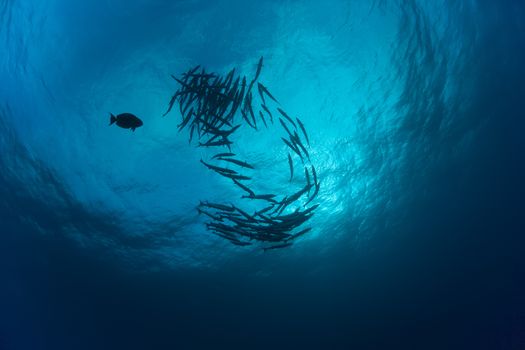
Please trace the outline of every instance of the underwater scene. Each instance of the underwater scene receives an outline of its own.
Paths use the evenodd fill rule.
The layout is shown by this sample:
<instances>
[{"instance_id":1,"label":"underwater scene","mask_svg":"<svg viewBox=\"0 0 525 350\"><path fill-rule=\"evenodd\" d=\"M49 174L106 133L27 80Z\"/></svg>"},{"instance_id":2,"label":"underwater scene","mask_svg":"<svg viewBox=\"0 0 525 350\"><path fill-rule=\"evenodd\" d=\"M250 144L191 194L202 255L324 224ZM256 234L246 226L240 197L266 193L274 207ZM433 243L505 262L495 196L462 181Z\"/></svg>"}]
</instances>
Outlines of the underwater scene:
<instances>
[{"instance_id":1,"label":"underwater scene","mask_svg":"<svg viewBox=\"0 0 525 350\"><path fill-rule=\"evenodd\" d=\"M144 349L525 349L525 22L525 2L518 0L267 0L253 1L231 0L0 0L0 350Z\"/></svg>"}]
</instances>

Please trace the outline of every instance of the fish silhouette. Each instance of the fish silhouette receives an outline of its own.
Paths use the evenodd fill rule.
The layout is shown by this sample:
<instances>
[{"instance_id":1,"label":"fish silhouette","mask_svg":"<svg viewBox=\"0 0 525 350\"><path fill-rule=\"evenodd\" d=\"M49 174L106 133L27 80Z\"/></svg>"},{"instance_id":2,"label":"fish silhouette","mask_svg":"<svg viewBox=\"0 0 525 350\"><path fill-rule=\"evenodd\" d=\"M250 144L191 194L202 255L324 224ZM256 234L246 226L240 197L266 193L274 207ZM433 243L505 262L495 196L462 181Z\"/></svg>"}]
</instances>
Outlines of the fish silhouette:
<instances>
[{"instance_id":1,"label":"fish silhouette","mask_svg":"<svg viewBox=\"0 0 525 350\"><path fill-rule=\"evenodd\" d=\"M130 113L123 113L116 116L112 114L110 114L110 123L109 125L116 123L119 127L127 129L131 129L131 131L135 131L135 129L143 125L143 123L139 118L134 115Z\"/></svg>"}]
</instances>

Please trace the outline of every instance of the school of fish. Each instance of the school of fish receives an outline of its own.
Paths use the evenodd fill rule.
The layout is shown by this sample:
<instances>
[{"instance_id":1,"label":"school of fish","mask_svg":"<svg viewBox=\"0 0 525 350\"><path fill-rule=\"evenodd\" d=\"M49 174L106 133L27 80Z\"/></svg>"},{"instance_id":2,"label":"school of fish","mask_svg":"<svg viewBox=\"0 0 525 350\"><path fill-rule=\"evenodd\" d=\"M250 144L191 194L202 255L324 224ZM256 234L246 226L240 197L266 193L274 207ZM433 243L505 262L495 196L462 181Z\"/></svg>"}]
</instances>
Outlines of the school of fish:
<instances>
[{"instance_id":1,"label":"school of fish","mask_svg":"<svg viewBox=\"0 0 525 350\"><path fill-rule=\"evenodd\" d=\"M171 76L179 86L171 98L164 116L170 113L177 103L181 117L181 122L178 126L179 131L189 128L189 142L197 138L197 147L211 147L222 150L206 161L201 159L201 163L208 169L229 180L244 193L239 199L259 202L260 209L250 214L239 205L201 201L197 206L198 213L207 217L206 227L212 233L227 240L236 246L248 246L259 243L264 251L284 248L292 245L295 239L311 231L311 227L302 227L313 215L319 204L312 204L319 192L320 184L315 167L310 160L310 142L305 126L299 118L293 118L281 108L280 104L267 87L258 81L263 67L263 57L260 57L254 77L250 79L236 75L234 68L223 76L216 73L208 72L201 66L193 67L179 77ZM300 189L288 194L278 194L256 193L245 183L253 181L251 175L257 168L246 160L237 159L232 150L233 145L232 136L243 124L258 131L262 123L267 129L277 118L284 134L280 139L288 150L287 158L290 175L290 188L294 177L294 170L298 163L304 170L304 185Z\"/></svg>"}]
</instances>

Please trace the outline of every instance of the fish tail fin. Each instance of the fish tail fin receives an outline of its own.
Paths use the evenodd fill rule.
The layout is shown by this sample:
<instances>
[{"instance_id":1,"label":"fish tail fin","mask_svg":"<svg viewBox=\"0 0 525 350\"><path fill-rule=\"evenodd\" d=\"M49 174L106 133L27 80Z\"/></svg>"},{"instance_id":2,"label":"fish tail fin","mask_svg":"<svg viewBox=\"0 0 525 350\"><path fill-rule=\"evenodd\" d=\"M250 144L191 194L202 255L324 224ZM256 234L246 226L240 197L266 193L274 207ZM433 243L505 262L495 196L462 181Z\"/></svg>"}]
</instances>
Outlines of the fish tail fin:
<instances>
[{"instance_id":1,"label":"fish tail fin","mask_svg":"<svg viewBox=\"0 0 525 350\"><path fill-rule=\"evenodd\" d=\"M116 122L117 119L116 118L111 112L110 114L110 124L108 125L111 125Z\"/></svg>"}]
</instances>

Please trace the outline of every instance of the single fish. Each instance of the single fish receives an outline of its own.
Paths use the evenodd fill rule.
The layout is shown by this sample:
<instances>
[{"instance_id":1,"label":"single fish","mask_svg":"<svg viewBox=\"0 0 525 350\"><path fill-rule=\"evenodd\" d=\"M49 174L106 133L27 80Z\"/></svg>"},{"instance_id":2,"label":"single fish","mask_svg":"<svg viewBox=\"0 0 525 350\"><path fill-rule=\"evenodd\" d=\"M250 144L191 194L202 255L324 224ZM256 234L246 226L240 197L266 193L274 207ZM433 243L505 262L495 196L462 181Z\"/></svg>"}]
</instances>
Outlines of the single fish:
<instances>
[{"instance_id":1,"label":"single fish","mask_svg":"<svg viewBox=\"0 0 525 350\"><path fill-rule=\"evenodd\" d=\"M272 225L276 223L273 220L267 216L257 212L258 213L254 214L261 218L267 223Z\"/></svg>"},{"instance_id":2,"label":"single fish","mask_svg":"<svg viewBox=\"0 0 525 350\"><path fill-rule=\"evenodd\" d=\"M180 93L178 92L176 92L172 97L169 103L167 111L162 115L163 117L167 115L171 110L176 100Z\"/></svg>"},{"instance_id":3,"label":"single fish","mask_svg":"<svg viewBox=\"0 0 525 350\"><path fill-rule=\"evenodd\" d=\"M193 135L195 130L195 126L194 123L191 127L190 132L189 143L190 145L193 138Z\"/></svg>"},{"instance_id":4,"label":"single fish","mask_svg":"<svg viewBox=\"0 0 525 350\"><path fill-rule=\"evenodd\" d=\"M246 218L250 221L253 222L257 222L257 220L252 216L247 213L241 209L237 207L235 209Z\"/></svg>"},{"instance_id":5,"label":"single fish","mask_svg":"<svg viewBox=\"0 0 525 350\"><path fill-rule=\"evenodd\" d=\"M305 206L309 204L317 195L320 187L320 182L316 182L318 183L315 183L315 189L313 194L309 199L304 205Z\"/></svg>"},{"instance_id":6,"label":"single fish","mask_svg":"<svg viewBox=\"0 0 525 350\"><path fill-rule=\"evenodd\" d=\"M292 245L291 241L286 243L280 244L279 245L275 245L268 247L263 248L263 251L266 252L268 250L278 249L287 247Z\"/></svg>"},{"instance_id":7,"label":"single fish","mask_svg":"<svg viewBox=\"0 0 525 350\"><path fill-rule=\"evenodd\" d=\"M315 169L313 165L311 167L313 177L314 183L317 183L317 174Z\"/></svg>"},{"instance_id":8,"label":"single fish","mask_svg":"<svg viewBox=\"0 0 525 350\"><path fill-rule=\"evenodd\" d=\"M224 86L227 90L229 88L231 83L232 83L235 71L235 68L233 68L227 75L225 81Z\"/></svg>"},{"instance_id":9,"label":"single fish","mask_svg":"<svg viewBox=\"0 0 525 350\"><path fill-rule=\"evenodd\" d=\"M230 147L231 143L232 144L234 143L226 139L223 139L223 140L212 142L209 141L205 143L200 143L199 141L199 146L202 147L210 147L221 146L225 146Z\"/></svg>"},{"instance_id":10,"label":"single fish","mask_svg":"<svg viewBox=\"0 0 525 350\"><path fill-rule=\"evenodd\" d=\"M246 186L242 184L238 181L236 179L232 179L235 184L245 191L251 196L255 196L255 193L250 189Z\"/></svg>"},{"instance_id":11,"label":"single fish","mask_svg":"<svg viewBox=\"0 0 525 350\"><path fill-rule=\"evenodd\" d=\"M313 185L305 185L302 189L287 198L286 201L289 204L297 200L306 193L311 189L309 188Z\"/></svg>"},{"instance_id":12,"label":"single fish","mask_svg":"<svg viewBox=\"0 0 525 350\"><path fill-rule=\"evenodd\" d=\"M296 119L306 139L308 146L310 146L309 139L305 128L304 125L299 118L296 117Z\"/></svg>"},{"instance_id":13,"label":"single fish","mask_svg":"<svg viewBox=\"0 0 525 350\"><path fill-rule=\"evenodd\" d=\"M219 210L231 212L235 210L234 209L233 205L228 206L223 204L207 202L208 201L204 202L200 201L199 206L203 206Z\"/></svg>"},{"instance_id":14,"label":"single fish","mask_svg":"<svg viewBox=\"0 0 525 350\"><path fill-rule=\"evenodd\" d=\"M273 125L273 117L267 106L264 104L261 105L261 107L267 112L270 117L270 121Z\"/></svg>"},{"instance_id":15,"label":"single fish","mask_svg":"<svg viewBox=\"0 0 525 350\"><path fill-rule=\"evenodd\" d=\"M255 82L255 80L252 80L249 85L248 87L247 94L250 93L251 95L251 90Z\"/></svg>"},{"instance_id":16,"label":"single fish","mask_svg":"<svg viewBox=\"0 0 525 350\"><path fill-rule=\"evenodd\" d=\"M201 159L200 162L205 165L205 166L211 170L215 171L219 173L236 175L238 173L235 171L230 169L219 167L209 164L205 162Z\"/></svg>"},{"instance_id":17,"label":"single fish","mask_svg":"<svg viewBox=\"0 0 525 350\"><path fill-rule=\"evenodd\" d=\"M186 88L190 89L193 87L191 86L187 83L179 79L173 75L170 76L181 85Z\"/></svg>"},{"instance_id":18,"label":"single fish","mask_svg":"<svg viewBox=\"0 0 525 350\"><path fill-rule=\"evenodd\" d=\"M256 81L258 78L261 72L263 65L263 58L262 55L258 63L257 70L255 76L253 80Z\"/></svg>"},{"instance_id":19,"label":"single fish","mask_svg":"<svg viewBox=\"0 0 525 350\"><path fill-rule=\"evenodd\" d=\"M257 215L259 215L263 214L268 211L272 209L274 206L273 204L269 206L265 208L264 208L257 212Z\"/></svg>"},{"instance_id":20,"label":"single fish","mask_svg":"<svg viewBox=\"0 0 525 350\"><path fill-rule=\"evenodd\" d=\"M225 158L220 157L217 159L229 162L240 166L245 168L254 169L254 167L248 163L243 161L235 160L237 159Z\"/></svg>"},{"instance_id":21,"label":"single fish","mask_svg":"<svg viewBox=\"0 0 525 350\"><path fill-rule=\"evenodd\" d=\"M216 76L216 74L212 73L199 73L195 74L191 74L190 76L192 77L199 78L203 79L203 77L205 81L209 79L210 78L215 78Z\"/></svg>"},{"instance_id":22,"label":"single fish","mask_svg":"<svg viewBox=\"0 0 525 350\"><path fill-rule=\"evenodd\" d=\"M265 200L272 203L277 203L277 201L273 199L276 196L272 194L254 195L256 194L251 195L251 194L247 196L245 195L240 198L254 199L261 200Z\"/></svg>"},{"instance_id":23,"label":"single fish","mask_svg":"<svg viewBox=\"0 0 525 350\"><path fill-rule=\"evenodd\" d=\"M309 154L305 147L301 141L297 133L294 130L294 134L291 138L295 145L298 145L303 152L309 160Z\"/></svg>"},{"instance_id":24,"label":"single fish","mask_svg":"<svg viewBox=\"0 0 525 350\"><path fill-rule=\"evenodd\" d=\"M197 208L197 210L199 214L203 214L207 216L216 221L223 221L222 219L206 211L199 208Z\"/></svg>"},{"instance_id":25,"label":"single fish","mask_svg":"<svg viewBox=\"0 0 525 350\"><path fill-rule=\"evenodd\" d=\"M220 153L215 155L211 158L214 159L222 157L231 157L236 155L233 153Z\"/></svg>"},{"instance_id":26,"label":"single fish","mask_svg":"<svg viewBox=\"0 0 525 350\"><path fill-rule=\"evenodd\" d=\"M249 242L240 241L236 240L237 241L229 241L233 244L239 246L247 246L253 244Z\"/></svg>"},{"instance_id":27,"label":"single fish","mask_svg":"<svg viewBox=\"0 0 525 350\"><path fill-rule=\"evenodd\" d=\"M260 83L258 86L258 92L261 99L263 103L262 104L262 105L266 105L266 101L265 99L263 90L261 88Z\"/></svg>"},{"instance_id":28,"label":"single fish","mask_svg":"<svg viewBox=\"0 0 525 350\"><path fill-rule=\"evenodd\" d=\"M277 108L277 109L281 115L283 115L296 129L296 125L295 122L290 118L292 117L289 117L285 111L280 108Z\"/></svg>"},{"instance_id":29,"label":"single fish","mask_svg":"<svg viewBox=\"0 0 525 350\"><path fill-rule=\"evenodd\" d=\"M191 75L197 71L197 70L202 66L198 65L196 66L188 71L188 72L183 74L184 77L187 77Z\"/></svg>"},{"instance_id":30,"label":"single fish","mask_svg":"<svg viewBox=\"0 0 525 350\"><path fill-rule=\"evenodd\" d=\"M240 101L244 100L245 95L246 83L246 77L244 76L242 81L241 84L241 89L239 94L239 98L242 100Z\"/></svg>"},{"instance_id":31,"label":"single fish","mask_svg":"<svg viewBox=\"0 0 525 350\"><path fill-rule=\"evenodd\" d=\"M227 130L223 130L215 128L214 128L210 126L208 128L206 131L211 134L221 136L228 136L235 132L241 125L239 124L232 128Z\"/></svg>"},{"instance_id":32,"label":"single fish","mask_svg":"<svg viewBox=\"0 0 525 350\"><path fill-rule=\"evenodd\" d=\"M218 172L218 174L231 179L234 180L249 180L252 178L247 176L234 174L228 173L226 173Z\"/></svg>"},{"instance_id":33,"label":"single fish","mask_svg":"<svg viewBox=\"0 0 525 350\"><path fill-rule=\"evenodd\" d=\"M109 125L116 123L119 127L127 129L131 129L131 131L135 131L135 129L143 125L143 123L139 118L134 115L130 113L123 113L116 116L110 113L110 123Z\"/></svg>"},{"instance_id":34,"label":"single fish","mask_svg":"<svg viewBox=\"0 0 525 350\"><path fill-rule=\"evenodd\" d=\"M289 134L291 138L293 134L291 133L289 129L286 125L282 118L279 118L279 122L280 122L282 126L288 134L288 136Z\"/></svg>"},{"instance_id":35,"label":"single fish","mask_svg":"<svg viewBox=\"0 0 525 350\"><path fill-rule=\"evenodd\" d=\"M289 198L286 196L280 201L277 206L272 213L278 213L283 211L287 204L287 199Z\"/></svg>"},{"instance_id":36,"label":"single fish","mask_svg":"<svg viewBox=\"0 0 525 350\"><path fill-rule=\"evenodd\" d=\"M248 109L250 115L253 121L254 127L257 131L257 126L255 117L254 112L252 106L252 97L251 92L248 92L246 96L246 102L245 102Z\"/></svg>"},{"instance_id":37,"label":"single fish","mask_svg":"<svg viewBox=\"0 0 525 350\"><path fill-rule=\"evenodd\" d=\"M305 229L304 229L294 234L285 240L286 241L293 240L302 235L310 231L311 231L312 228L310 227Z\"/></svg>"},{"instance_id":38,"label":"single fish","mask_svg":"<svg viewBox=\"0 0 525 350\"><path fill-rule=\"evenodd\" d=\"M193 111L193 107L190 113L189 113L190 115L183 117L183 121L179 124L177 126L180 132L189 122L190 122Z\"/></svg>"},{"instance_id":39,"label":"single fish","mask_svg":"<svg viewBox=\"0 0 525 350\"><path fill-rule=\"evenodd\" d=\"M307 214L308 214L313 211L318 207L319 207L319 204L317 204L307 209L302 213L306 215Z\"/></svg>"},{"instance_id":40,"label":"single fish","mask_svg":"<svg viewBox=\"0 0 525 350\"><path fill-rule=\"evenodd\" d=\"M311 183L310 178L307 167L304 167L305 175L305 177L307 181L307 185L310 189L311 187ZM309 195L309 190L308 193Z\"/></svg>"},{"instance_id":41,"label":"single fish","mask_svg":"<svg viewBox=\"0 0 525 350\"><path fill-rule=\"evenodd\" d=\"M241 115L243 119L247 122L249 126L255 129L255 126L253 125L252 124L248 118L248 115L246 109L242 108L241 111Z\"/></svg>"},{"instance_id":42,"label":"single fish","mask_svg":"<svg viewBox=\"0 0 525 350\"><path fill-rule=\"evenodd\" d=\"M292 181L293 177L294 170L293 167L293 162L290 154L288 152L288 159L290 170L290 182Z\"/></svg>"},{"instance_id":43,"label":"single fish","mask_svg":"<svg viewBox=\"0 0 525 350\"><path fill-rule=\"evenodd\" d=\"M262 120L266 128L268 127L268 126L263 115L262 111L259 110L259 113L260 117Z\"/></svg>"},{"instance_id":44,"label":"single fish","mask_svg":"<svg viewBox=\"0 0 525 350\"><path fill-rule=\"evenodd\" d=\"M301 159L304 164L304 161L302 155L299 151L296 146L292 144L287 140L281 137L281 138L285 144L297 154Z\"/></svg>"},{"instance_id":45,"label":"single fish","mask_svg":"<svg viewBox=\"0 0 525 350\"><path fill-rule=\"evenodd\" d=\"M265 94L269 97L275 102L278 104L280 103L272 96L272 95L264 85L258 82L258 88L261 92L261 94Z\"/></svg>"}]
</instances>

